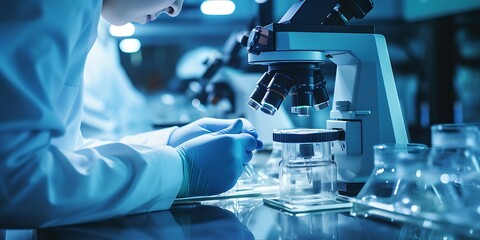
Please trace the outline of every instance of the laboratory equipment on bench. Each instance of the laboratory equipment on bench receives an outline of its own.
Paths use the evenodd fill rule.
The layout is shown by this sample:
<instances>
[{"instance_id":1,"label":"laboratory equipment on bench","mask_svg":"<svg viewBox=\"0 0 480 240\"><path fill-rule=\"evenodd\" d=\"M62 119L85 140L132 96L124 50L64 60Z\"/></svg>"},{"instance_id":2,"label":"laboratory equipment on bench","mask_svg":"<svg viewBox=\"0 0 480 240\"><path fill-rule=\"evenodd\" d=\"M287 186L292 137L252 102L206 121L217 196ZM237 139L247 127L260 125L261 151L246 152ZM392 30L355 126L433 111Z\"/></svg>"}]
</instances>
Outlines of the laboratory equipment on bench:
<instances>
[{"instance_id":1,"label":"laboratory equipment on bench","mask_svg":"<svg viewBox=\"0 0 480 240\"><path fill-rule=\"evenodd\" d=\"M453 204L460 208L455 211L451 211L447 216L447 225L462 234L480 239L480 224L478 220L480 216L480 160L478 157L478 141L479 131L478 127L473 124L438 124L431 127L431 134L432 152L429 160L431 165L442 168L442 174L440 178L445 185L449 185L456 189L455 193L459 195L460 200Z\"/></svg>"},{"instance_id":2,"label":"laboratory equipment on bench","mask_svg":"<svg viewBox=\"0 0 480 240\"><path fill-rule=\"evenodd\" d=\"M305 212L313 210L322 210L344 208L349 208L352 204L344 200L337 200L337 167L332 158L330 145L334 141L343 139L345 133L341 130L313 129L288 129L284 130L278 130L273 133L273 141L282 143L282 159L280 165L279 190L279 198L266 199L264 200L267 205L280 208L292 212Z\"/></svg>"},{"instance_id":3,"label":"laboratory equipment on bench","mask_svg":"<svg viewBox=\"0 0 480 240\"><path fill-rule=\"evenodd\" d=\"M462 208L460 203L460 199L454 187L443 182L441 176L444 172L444 169L434 166L432 166L428 163L430 151L426 145L411 143L409 144L379 144L374 146L375 158L375 168L367 182L357 197L352 199L353 203L352 214L360 216L365 215L374 215L394 219L400 221L422 225L427 218L430 222L436 222L445 221L445 216L451 212L458 211Z\"/></svg>"},{"instance_id":4,"label":"laboratory equipment on bench","mask_svg":"<svg viewBox=\"0 0 480 240\"><path fill-rule=\"evenodd\" d=\"M436 230L440 229L470 238L478 239L480 235L480 225L477 220L479 216L480 182L480 169L477 156L478 138L478 130L474 125L466 124L438 124L431 127L431 138L432 145L430 149L420 144L381 144L375 146L375 169L368 181L356 198L352 199L353 203L352 214L357 216L372 215L429 228Z\"/></svg>"},{"instance_id":5,"label":"laboratory equipment on bench","mask_svg":"<svg viewBox=\"0 0 480 240\"><path fill-rule=\"evenodd\" d=\"M320 66L327 61L333 62L337 67L330 120L326 123L327 129L342 129L345 133L345 139L332 144L332 153L338 168L338 188L341 193L347 195L356 195L373 170L373 145L381 143L408 143L408 137L396 89L385 38L381 35L375 34L373 27L345 25L351 18L361 19L374 7L371 0L304 0L294 3L278 23L273 23L266 26L257 26L242 39L242 44L247 47L249 64L268 65L268 70L260 79L247 104L270 115L274 115L286 97L290 94L293 104L291 112L299 116L308 116L313 108L321 109L331 104L325 86L325 81Z\"/></svg>"},{"instance_id":6,"label":"laboratory equipment on bench","mask_svg":"<svg viewBox=\"0 0 480 240\"><path fill-rule=\"evenodd\" d=\"M334 198L336 194L337 168L335 162L332 160L330 152L330 145L332 141L341 140L343 132L335 130L309 129L293 129L275 132L273 135L274 142L282 142L282 159L280 165L280 198L285 201L292 202L304 202L315 201L319 198L329 199Z\"/></svg>"}]
</instances>

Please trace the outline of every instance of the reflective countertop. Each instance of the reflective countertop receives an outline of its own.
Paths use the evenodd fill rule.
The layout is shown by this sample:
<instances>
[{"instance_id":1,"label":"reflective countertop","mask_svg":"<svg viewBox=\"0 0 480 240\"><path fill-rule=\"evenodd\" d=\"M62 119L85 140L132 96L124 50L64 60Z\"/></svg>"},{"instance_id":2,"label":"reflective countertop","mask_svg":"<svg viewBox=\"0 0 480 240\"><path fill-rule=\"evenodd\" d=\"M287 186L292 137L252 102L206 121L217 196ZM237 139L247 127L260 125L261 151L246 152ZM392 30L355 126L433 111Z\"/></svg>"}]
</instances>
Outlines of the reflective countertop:
<instances>
[{"instance_id":1,"label":"reflective countertop","mask_svg":"<svg viewBox=\"0 0 480 240\"><path fill-rule=\"evenodd\" d=\"M246 239L270 240L291 239L374 239L378 240L385 239L468 239L448 232L441 228L431 228L405 223L401 223L385 218L381 219L370 216L352 216L349 209L343 209L302 213L291 213L270 207L264 204L263 198L274 197L264 189L260 194L247 194L218 198L194 199L190 201L178 201L169 210L132 215L98 222L44 229L30 230L0 230L0 239L47 239L51 240L60 239L201 239L233 239L237 240ZM256 162L266 162L269 153L256 154ZM255 164L256 169L263 167Z\"/></svg>"},{"instance_id":2,"label":"reflective countertop","mask_svg":"<svg viewBox=\"0 0 480 240\"><path fill-rule=\"evenodd\" d=\"M417 226L362 217L354 217L350 215L349 210L316 212L297 214L292 214L271 208L263 204L262 198L241 198L239 199L229 199L173 206L170 210L134 215L98 222L47 229L36 230L32 239L172 239L390 239L462 239L451 234L427 229Z\"/></svg>"}]
</instances>

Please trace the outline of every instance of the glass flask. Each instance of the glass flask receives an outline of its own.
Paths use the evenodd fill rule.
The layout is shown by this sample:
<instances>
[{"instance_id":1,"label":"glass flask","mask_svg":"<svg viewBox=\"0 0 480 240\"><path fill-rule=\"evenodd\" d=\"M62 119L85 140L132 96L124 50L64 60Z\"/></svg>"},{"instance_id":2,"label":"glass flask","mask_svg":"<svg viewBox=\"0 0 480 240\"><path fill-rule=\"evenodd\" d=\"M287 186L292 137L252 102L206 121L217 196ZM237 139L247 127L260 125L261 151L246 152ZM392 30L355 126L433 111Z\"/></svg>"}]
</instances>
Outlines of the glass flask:
<instances>
[{"instance_id":1,"label":"glass flask","mask_svg":"<svg viewBox=\"0 0 480 240\"><path fill-rule=\"evenodd\" d=\"M421 224L432 221L437 222L443 222L447 221L446 215L451 212L461 209L460 198L454 186L447 183L442 177L445 173L444 169L429 164L430 149L426 145L420 144L413 143L409 144L382 144L374 146L374 169L369 179L358 195L354 200L354 205L352 211L353 215L362 214L367 214L378 215L406 222Z\"/></svg>"},{"instance_id":2,"label":"glass flask","mask_svg":"<svg viewBox=\"0 0 480 240\"><path fill-rule=\"evenodd\" d=\"M374 168L368 180L354 201L356 203L388 211L395 212L394 199L398 192L401 182L402 184L407 180L402 180L402 177L413 173L415 175L416 169L421 169L427 164L427 146L422 144L380 144L374 146ZM354 204L354 210L360 210L360 208Z\"/></svg>"},{"instance_id":3,"label":"glass flask","mask_svg":"<svg viewBox=\"0 0 480 240\"><path fill-rule=\"evenodd\" d=\"M460 210L462 205L458 203L462 201L454 185L449 184L445 179L446 173L445 169L435 166L430 165L428 161L431 154L431 149L425 149L413 154L411 159L404 159L397 169L399 179L392 193L392 202L394 211L397 213L418 218L420 223L424 221L433 221L441 223L447 221L446 214Z\"/></svg>"},{"instance_id":4,"label":"glass flask","mask_svg":"<svg viewBox=\"0 0 480 240\"><path fill-rule=\"evenodd\" d=\"M331 156L330 145L332 141L340 139L341 131L321 129L292 129L274 132L273 137L273 142L282 142L282 159L280 163L280 174L279 178L280 196L280 201L296 204L306 204L310 202L317 202L320 200L328 200L335 199L337 191L337 167Z\"/></svg>"},{"instance_id":5,"label":"glass flask","mask_svg":"<svg viewBox=\"0 0 480 240\"><path fill-rule=\"evenodd\" d=\"M480 217L480 169L478 155L479 157L479 129L478 124L439 124L431 127L432 153L430 157L431 164L435 166L439 166L444 170L444 174L441 176L443 181L451 185L455 188L461 199L461 203L456 203L464 206L459 211L453 211L448 215L450 223L460 226L460 229L465 229L466 233L472 236L480 237L480 223L477 222Z\"/></svg>"},{"instance_id":6,"label":"glass flask","mask_svg":"<svg viewBox=\"0 0 480 240\"><path fill-rule=\"evenodd\" d=\"M475 167L475 170L465 174L462 177L462 181L465 186L463 189L462 195L466 206L473 215L471 217L474 219L480 219L480 173L479 169L480 155L480 123L476 123L472 124L467 125L476 129L471 131L474 131L475 137L471 150L472 154L472 163Z\"/></svg>"}]
</instances>

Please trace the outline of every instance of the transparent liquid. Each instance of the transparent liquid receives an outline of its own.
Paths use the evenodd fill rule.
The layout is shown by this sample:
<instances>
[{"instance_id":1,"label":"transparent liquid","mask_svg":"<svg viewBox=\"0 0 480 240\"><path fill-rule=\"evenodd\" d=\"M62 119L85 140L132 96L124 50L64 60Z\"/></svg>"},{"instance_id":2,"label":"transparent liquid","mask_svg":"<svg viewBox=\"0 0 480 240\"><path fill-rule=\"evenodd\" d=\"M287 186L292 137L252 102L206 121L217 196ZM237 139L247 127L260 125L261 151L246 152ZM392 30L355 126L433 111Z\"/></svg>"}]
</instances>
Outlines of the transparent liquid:
<instances>
[{"instance_id":1,"label":"transparent liquid","mask_svg":"<svg viewBox=\"0 0 480 240\"><path fill-rule=\"evenodd\" d=\"M282 164L282 168L280 178L280 198L283 200L292 202L299 201L303 202L312 200L327 199L335 198L336 190L336 167L333 161L320 159L306 159L299 161L291 161L287 164Z\"/></svg>"}]
</instances>

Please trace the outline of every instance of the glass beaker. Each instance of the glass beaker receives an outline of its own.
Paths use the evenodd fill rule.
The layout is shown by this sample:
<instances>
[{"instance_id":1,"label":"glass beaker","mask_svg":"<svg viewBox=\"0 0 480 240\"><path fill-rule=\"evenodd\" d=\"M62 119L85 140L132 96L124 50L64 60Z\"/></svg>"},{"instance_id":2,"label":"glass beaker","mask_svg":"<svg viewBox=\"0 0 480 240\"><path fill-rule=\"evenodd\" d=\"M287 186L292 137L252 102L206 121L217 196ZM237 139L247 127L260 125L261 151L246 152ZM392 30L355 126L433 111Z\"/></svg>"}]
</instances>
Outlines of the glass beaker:
<instances>
[{"instance_id":1,"label":"glass beaker","mask_svg":"<svg viewBox=\"0 0 480 240\"><path fill-rule=\"evenodd\" d=\"M445 170L439 167L430 165L428 161L431 153L431 149L424 149L412 155L416 158L404 159L398 166L398 181L392 194L392 201L395 212L405 215L419 218L418 223L422 223L424 220L442 222L446 221L445 215L451 212L457 211L461 208L459 203L460 198L454 186L445 181Z\"/></svg>"},{"instance_id":2,"label":"glass beaker","mask_svg":"<svg viewBox=\"0 0 480 240\"><path fill-rule=\"evenodd\" d=\"M394 212L395 197L398 193L399 188L402 181L402 177L415 173L417 169L423 168L426 164L427 156L425 151L429 148L425 145L412 143L413 144L380 144L374 146L374 169L366 183L356 198L355 202L388 211ZM359 209L354 206L355 210Z\"/></svg>"},{"instance_id":3,"label":"glass beaker","mask_svg":"<svg viewBox=\"0 0 480 240\"><path fill-rule=\"evenodd\" d=\"M293 129L274 132L273 137L273 142L282 142L282 159L280 165L280 200L284 202L299 204L307 204L310 202L316 202L320 200L328 200L335 199L337 191L337 167L331 156L330 143L332 141L340 139L340 131L336 130L316 129Z\"/></svg>"},{"instance_id":4,"label":"glass beaker","mask_svg":"<svg viewBox=\"0 0 480 240\"><path fill-rule=\"evenodd\" d=\"M450 222L467 227L467 234L480 236L480 225L477 220L480 216L480 169L478 155L479 157L479 128L477 124L438 124L431 127L432 149L432 153L430 159L431 164L435 166L439 166L445 171L441 178L445 183L453 186L456 190L462 201L456 205L463 205L463 207L456 211L452 211L448 216Z\"/></svg>"},{"instance_id":5,"label":"glass beaker","mask_svg":"<svg viewBox=\"0 0 480 240\"><path fill-rule=\"evenodd\" d=\"M467 196L475 193L480 186L477 184L463 184L463 180L468 176L477 175L480 173L480 168L477 156L477 150L476 150L478 131L477 127L467 124L438 124L431 127L432 152L429 160L431 165L440 167L445 171L444 180L452 183L461 193L464 199L469 197Z\"/></svg>"},{"instance_id":6,"label":"glass beaker","mask_svg":"<svg viewBox=\"0 0 480 240\"><path fill-rule=\"evenodd\" d=\"M469 212L470 223L476 223L475 227L478 234L480 227L480 223L476 220L480 219L480 173L478 170L478 164L480 161L480 123L469 123L468 125L475 128L475 140L472 149L473 157L472 155L473 161L476 165L476 170L462 176L462 181L467 186L464 188L463 196L464 202Z\"/></svg>"}]
</instances>

